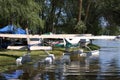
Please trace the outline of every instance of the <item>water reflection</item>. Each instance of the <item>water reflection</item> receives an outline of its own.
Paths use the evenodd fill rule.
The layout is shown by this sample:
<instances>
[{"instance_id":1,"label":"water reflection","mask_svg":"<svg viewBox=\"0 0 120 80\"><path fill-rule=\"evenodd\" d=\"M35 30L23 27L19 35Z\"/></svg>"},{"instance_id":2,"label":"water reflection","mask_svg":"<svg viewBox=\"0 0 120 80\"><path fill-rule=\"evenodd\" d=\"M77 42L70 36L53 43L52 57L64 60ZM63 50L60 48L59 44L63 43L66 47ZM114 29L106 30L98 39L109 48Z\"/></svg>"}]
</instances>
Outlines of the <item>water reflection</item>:
<instances>
[{"instance_id":1,"label":"water reflection","mask_svg":"<svg viewBox=\"0 0 120 80\"><path fill-rule=\"evenodd\" d=\"M23 74L23 70L16 70L15 72L9 73L4 73L2 74L4 78L8 80L11 79L17 79Z\"/></svg>"}]
</instances>

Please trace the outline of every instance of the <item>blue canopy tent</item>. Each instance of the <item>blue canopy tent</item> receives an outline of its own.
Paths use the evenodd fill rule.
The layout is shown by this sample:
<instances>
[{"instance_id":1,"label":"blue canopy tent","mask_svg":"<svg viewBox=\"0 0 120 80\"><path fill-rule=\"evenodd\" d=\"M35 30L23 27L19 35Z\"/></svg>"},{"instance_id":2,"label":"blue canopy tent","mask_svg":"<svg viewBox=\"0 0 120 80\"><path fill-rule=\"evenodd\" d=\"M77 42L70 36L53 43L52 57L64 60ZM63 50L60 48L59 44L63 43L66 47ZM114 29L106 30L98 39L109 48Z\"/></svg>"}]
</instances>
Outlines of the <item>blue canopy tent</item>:
<instances>
[{"instance_id":1,"label":"blue canopy tent","mask_svg":"<svg viewBox=\"0 0 120 80\"><path fill-rule=\"evenodd\" d=\"M0 33L3 34L26 34L26 31L21 28L17 28L17 27L12 25L8 25L0 29ZM6 49L9 44L11 44L8 40L4 40L4 42L2 38L1 37L3 43L0 45L0 48L5 48Z\"/></svg>"},{"instance_id":2,"label":"blue canopy tent","mask_svg":"<svg viewBox=\"0 0 120 80\"><path fill-rule=\"evenodd\" d=\"M17 27L12 25L8 25L0 29L0 33L4 33L17 34L26 34L26 31L21 28L17 28Z\"/></svg>"},{"instance_id":3,"label":"blue canopy tent","mask_svg":"<svg viewBox=\"0 0 120 80\"><path fill-rule=\"evenodd\" d=\"M14 33L15 34L26 34L26 31L20 28L17 28Z\"/></svg>"},{"instance_id":4,"label":"blue canopy tent","mask_svg":"<svg viewBox=\"0 0 120 80\"><path fill-rule=\"evenodd\" d=\"M8 25L6 26L1 29L0 28L0 33L13 33L13 30L14 26L12 25Z\"/></svg>"}]
</instances>

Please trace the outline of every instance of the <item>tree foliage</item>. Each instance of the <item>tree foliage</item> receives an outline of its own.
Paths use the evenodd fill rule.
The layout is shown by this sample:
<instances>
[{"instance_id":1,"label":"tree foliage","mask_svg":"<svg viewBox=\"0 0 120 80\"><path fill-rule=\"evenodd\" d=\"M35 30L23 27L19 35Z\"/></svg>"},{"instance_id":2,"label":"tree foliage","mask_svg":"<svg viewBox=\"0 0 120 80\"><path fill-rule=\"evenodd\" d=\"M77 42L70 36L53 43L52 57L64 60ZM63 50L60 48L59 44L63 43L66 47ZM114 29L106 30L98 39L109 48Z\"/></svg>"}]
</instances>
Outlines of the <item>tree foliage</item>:
<instances>
[{"instance_id":1,"label":"tree foliage","mask_svg":"<svg viewBox=\"0 0 120 80\"><path fill-rule=\"evenodd\" d=\"M3 26L9 24L13 24L18 25L25 28L26 27L28 27L35 32L36 31L37 33L41 32L45 33L45 32L64 33L90 33L95 35L108 33L104 31L108 31L112 34L111 35L115 34L119 34L120 21L119 16L120 18L120 0L27 0L23 1L19 0L0 0L0 22L1 26ZM103 23L107 25L105 25L101 24ZM104 20L101 19L104 18Z\"/></svg>"},{"instance_id":2,"label":"tree foliage","mask_svg":"<svg viewBox=\"0 0 120 80\"><path fill-rule=\"evenodd\" d=\"M42 6L38 5L38 3L33 0L27 0L23 1L19 0L0 0L0 10L1 8L0 17L1 18L0 21L5 22L1 25L15 24L14 25L20 26L24 28L27 27L32 28L39 27L37 26L42 27L44 26L43 23L42 19L40 18L39 14L41 11L41 7Z\"/></svg>"}]
</instances>

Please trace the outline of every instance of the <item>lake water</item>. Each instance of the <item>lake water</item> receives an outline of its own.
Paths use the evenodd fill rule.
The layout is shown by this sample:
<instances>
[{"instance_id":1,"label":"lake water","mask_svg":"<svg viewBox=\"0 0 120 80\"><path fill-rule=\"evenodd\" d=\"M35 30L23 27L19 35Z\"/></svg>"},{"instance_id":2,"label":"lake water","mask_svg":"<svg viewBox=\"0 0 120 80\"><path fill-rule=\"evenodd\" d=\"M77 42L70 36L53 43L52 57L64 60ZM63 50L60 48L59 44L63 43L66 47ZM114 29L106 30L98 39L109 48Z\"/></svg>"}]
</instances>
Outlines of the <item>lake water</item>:
<instances>
[{"instance_id":1,"label":"lake water","mask_svg":"<svg viewBox=\"0 0 120 80\"><path fill-rule=\"evenodd\" d=\"M15 73L14 71L14 74L17 74L22 75L21 74L26 77L23 79L30 80L28 79L35 80L120 80L120 41L110 40L94 40L93 43L100 46L101 47L100 50L99 55L96 57L81 57L80 62L74 61L73 64L78 64L76 65L61 65L58 63L57 65L51 66L47 66L46 68L38 67L38 64L33 66L36 69L32 70L32 69L34 69L27 66L22 70L23 71L19 70L15 71L19 73ZM34 72L35 74L35 75L31 77L29 71ZM25 75L25 71L28 71L27 75L26 73ZM7 76L10 78L11 75ZM2 80L1 78L0 80ZM24 75L23 74L24 72Z\"/></svg>"},{"instance_id":2,"label":"lake water","mask_svg":"<svg viewBox=\"0 0 120 80\"><path fill-rule=\"evenodd\" d=\"M101 46L99 58L98 61L99 59L99 67L100 65L99 72L97 78L97 80L120 80L120 41L118 40L97 40L93 41L93 43L98 45Z\"/></svg>"}]
</instances>

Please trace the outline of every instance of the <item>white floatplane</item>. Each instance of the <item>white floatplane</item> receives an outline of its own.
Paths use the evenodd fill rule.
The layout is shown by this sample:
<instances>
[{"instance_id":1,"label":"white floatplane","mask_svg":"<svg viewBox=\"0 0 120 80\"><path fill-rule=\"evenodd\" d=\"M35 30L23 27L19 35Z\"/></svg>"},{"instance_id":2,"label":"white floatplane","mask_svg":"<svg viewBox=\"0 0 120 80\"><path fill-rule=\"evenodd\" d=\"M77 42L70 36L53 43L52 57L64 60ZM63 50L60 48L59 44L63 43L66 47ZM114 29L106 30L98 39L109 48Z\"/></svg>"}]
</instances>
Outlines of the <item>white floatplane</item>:
<instances>
[{"instance_id":1,"label":"white floatplane","mask_svg":"<svg viewBox=\"0 0 120 80\"><path fill-rule=\"evenodd\" d=\"M44 35L46 34L40 35L34 35L20 34L0 34L0 37L15 38L28 38L29 36L30 39L33 38L43 39L48 38L56 39L60 38L61 39L65 39L72 44L76 44L77 43L82 39L114 39L117 37L115 36L94 36L90 34L58 34ZM46 48L44 49L47 49L45 46L36 46L34 47L35 46L31 47L31 51L32 49L35 50L40 50L40 47L42 49ZM11 46L7 48L11 49L14 48L12 47L14 46ZM52 49L49 45L48 50L51 50ZM15 48L19 49L23 49L24 48L18 47ZM24 47L23 45L22 47Z\"/></svg>"}]
</instances>

